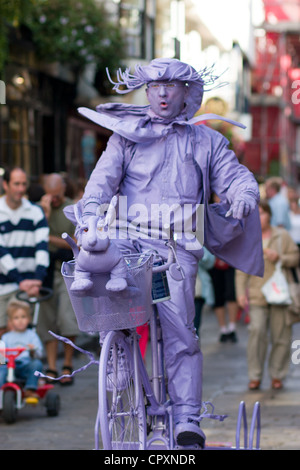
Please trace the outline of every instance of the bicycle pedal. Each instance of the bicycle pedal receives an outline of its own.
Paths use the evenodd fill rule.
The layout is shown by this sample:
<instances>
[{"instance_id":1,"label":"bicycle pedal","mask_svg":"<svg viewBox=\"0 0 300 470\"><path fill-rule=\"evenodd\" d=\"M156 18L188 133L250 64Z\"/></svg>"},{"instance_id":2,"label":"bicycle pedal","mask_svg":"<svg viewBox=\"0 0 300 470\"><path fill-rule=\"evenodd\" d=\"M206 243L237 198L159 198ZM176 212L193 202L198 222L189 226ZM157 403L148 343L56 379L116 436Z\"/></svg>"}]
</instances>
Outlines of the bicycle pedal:
<instances>
[{"instance_id":1,"label":"bicycle pedal","mask_svg":"<svg viewBox=\"0 0 300 470\"><path fill-rule=\"evenodd\" d=\"M176 450L202 450L202 447L198 444L195 444L191 445L187 445L185 446L181 445L177 445L173 448Z\"/></svg>"}]
</instances>

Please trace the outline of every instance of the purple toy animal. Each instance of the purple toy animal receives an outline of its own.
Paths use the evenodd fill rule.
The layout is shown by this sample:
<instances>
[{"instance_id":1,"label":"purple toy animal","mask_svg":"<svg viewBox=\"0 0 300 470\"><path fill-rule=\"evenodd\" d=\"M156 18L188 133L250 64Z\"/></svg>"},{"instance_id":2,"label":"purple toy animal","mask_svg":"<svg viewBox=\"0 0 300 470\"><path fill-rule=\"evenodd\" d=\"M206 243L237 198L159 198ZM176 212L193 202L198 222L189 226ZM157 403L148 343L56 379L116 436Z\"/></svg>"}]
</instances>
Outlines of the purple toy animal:
<instances>
[{"instance_id":1,"label":"purple toy animal","mask_svg":"<svg viewBox=\"0 0 300 470\"><path fill-rule=\"evenodd\" d=\"M83 295L89 291L93 287L92 274L110 273L110 279L106 285L106 289L110 291L123 291L127 286L126 276L128 272L127 267L122 254L119 249L109 238L109 227L113 220L115 212L115 207L117 203L117 197L113 196L105 218L99 218L99 216L92 216L85 222L83 221L79 206L75 205L67 206L64 210L66 217L76 225L76 232L77 242L80 249L73 250L75 257L75 261L74 280L71 286L71 292Z\"/></svg>"}]
</instances>

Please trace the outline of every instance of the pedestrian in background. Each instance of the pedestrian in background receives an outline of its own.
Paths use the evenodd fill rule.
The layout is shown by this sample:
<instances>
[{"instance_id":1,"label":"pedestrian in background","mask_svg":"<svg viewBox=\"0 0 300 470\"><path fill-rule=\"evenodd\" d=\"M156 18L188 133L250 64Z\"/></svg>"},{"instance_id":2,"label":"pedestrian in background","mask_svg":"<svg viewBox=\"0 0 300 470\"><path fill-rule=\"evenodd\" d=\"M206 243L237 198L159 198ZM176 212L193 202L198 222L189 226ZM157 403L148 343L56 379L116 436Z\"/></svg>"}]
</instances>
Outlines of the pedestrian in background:
<instances>
[{"instance_id":1,"label":"pedestrian in background","mask_svg":"<svg viewBox=\"0 0 300 470\"><path fill-rule=\"evenodd\" d=\"M271 351L269 357L269 372L273 389L280 389L283 385L283 380L288 372L290 360L291 334L291 326L287 325L285 313L286 305L272 305L268 304L261 290L262 287L274 272L276 263L280 260L283 269L296 266L299 261L299 255L297 247L286 230L281 228L271 226L272 211L267 201L261 201L259 207L262 231L262 239L264 255L265 269L263 278L252 276L240 271L236 271L236 287L238 304L244 309L249 302L249 313L250 317L248 345L247 352L249 382L248 386L250 390L256 390L260 387L263 376L265 360L269 343L268 332L270 330Z\"/></svg>"},{"instance_id":2,"label":"pedestrian in background","mask_svg":"<svg viewBox=\"0 0 300 470\"><path fill-rule=\"evenodd\" d=\"M198 263L198 270L195 289L195 314L194 325L197 333L199 336L199 331L201 324L202 316L202 312L204 305L208 305L213 306L214 302L214 294L212 282L211 277L208 270L212 268L215 262L215 256L213 255L204 247L204 254L202 259Z\"/></svg>"},{"instance_id":3,"label":"pedestrian in background","mask_svg":"<svg viewBox=\"0 0 300 470\"><path fill-rule=\"evenodd\" d=\"M3 184L4 196L0 198L0 337L6 330L7 321L6 312L7 304L15 295L18 290L25 291L29 297L35 297L39 295L39 290L46 275L49 264L48 242L49 230L46 218L40 207L29 202L25 197L28 184L28 179L25 171L20 168L15 168L5 171L3 178Z\"/></svg>"},{"instance_id":4,"label":"pedestrian in background","mask_svg":"<svg viewBox=\"0 0 300 470\"><path fill-rule=\"evenodd\" d=\"M56 378L58 374L56 366L58 347L58 341L47 331L49 330L56 334L60 334L74 342L79 332L76 319L69 297L61 272L61 266L63 262L72 259L73 255L69 245L61 236L64 231L73 237L74 232L74 225L64 216L63 209L72 202L69 198L65 197L65 191L66 185L62 176L54 173L46 176L43 183L45 194L41 199L40 203L48 217L48 222L50 230L49 243L49 249L51 261L45 285L53 289L53 295L50 299L43 302L40 309L40 319L37 330L45 346L48 364L47 375ZM73 346L64 343L64 362L62 372L63 375L70 375L72 371ZM61 379L61 385L67 385L72 384L72 377L66 377Z\"/></svg>"},{"instance_id":5,"label":"pedestrian in background","mask_svg":"<svg viewBox=\"0 0 300 470\"><path fill-rule=\"evenodd\" d=\"M236 301L235 284L235 269L220 259L216 258L214 266L209 272L211 277L214 290L214 295L215 299L214 306L214 311L216 315L220 331L219 340L222 343L228 342L236 343L238 340L236 330L236 326L238 309L238 305Z\"/></svg>"},{"instance_id":6,"label":"pedestrian in background","mask_svg":"<svg viewBox=\"0 0 300 470\"><path fill-rule=\"evenodd\" d=\"M289 206L290 208L289 213L291 225L289 232L292 238L299 248L300 250L300 197L298 193L294 188L290 187L288 190L288 194Z\"/></svg>"},{"instance_id":7,"label":"pedestrian in background","mask_svg":"<svg viewBox=\"0 0 300 470\"><path fill-rule=\"evenodd\" d=\"M235 292L235 270L227 263L216 257L214 265L209 271L211 277L214 293L214 305L213 305L219 328L219 341L222 343L229 341L233 343L237 342L236 327L238 308ZM221 202L220 198L216 193L212 193L210 202L218 204Z\"/></svg>"},{"instance_id":8,"label":"pedestrian in background","mask_svg":"<svg viewBox=\"0 0 300 470\"><path fill-rule=\"evenodd\" d=\"M291 226L289 214L289 203L287 198L281 191L281 183L277 177L267 179L265 185L265 189L266 197L270 206L272 214L271 221L270 223L272 226L283 227L287 230L290 230Z\"/></svg>"}]
</instances>

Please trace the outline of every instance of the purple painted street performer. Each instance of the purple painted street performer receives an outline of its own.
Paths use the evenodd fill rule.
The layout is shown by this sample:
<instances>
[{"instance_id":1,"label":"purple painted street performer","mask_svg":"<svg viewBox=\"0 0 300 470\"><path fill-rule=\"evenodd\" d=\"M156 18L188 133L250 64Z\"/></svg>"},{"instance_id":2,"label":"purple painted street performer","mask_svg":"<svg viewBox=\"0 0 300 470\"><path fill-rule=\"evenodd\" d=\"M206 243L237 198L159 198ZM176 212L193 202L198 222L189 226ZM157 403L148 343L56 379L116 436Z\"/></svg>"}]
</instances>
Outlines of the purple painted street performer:
<instances>
[{"instance_id":1,"label":"purple painted street performer","mask_svg":"<svg viewBox=\"0 0 300 470\"><path fill-rule=\"evenodd\" d=\"M84 108L78 109L81 114L100 125L113 131L106 148L91 175L79 204L85 220L101 213L100 206L109 204L115 194L119 199L119 216L114 243L133 251L153 249L167 258L167 251L165 231L169 228L176 236L177 257L184 273L183 280L175 280L168 274L171 299L157 305L162 328L169 395L173 409L177 445L204 445L205 436L200 427L199 418L202 405L202 356L193 324L194 318L194 293L198 262L203 255L203 245L215 255L236 268L253 275L263 276L263 264L260 223L258 213L259 192L257 183L249 170L239 163L234 153L228 149L228 141L220 134L204 125L195 125L196 121L222 118L215 115L194 116L201 106L204 91L216 81L209 68L198 72L192 67L176 59L155 59L145 66L137 65L132 75L128 69L118 72L116 82L109 77L116 91L121 94L135 90L145 85L149 106L114 103L99 105L95 111ZM212 193L217 194L222 201L218 204L208 204ZM165 208L169 209L169 219L167 223L162 216ZM201 219L199 207L205 208Z\"/></svg>"}]
</instances>

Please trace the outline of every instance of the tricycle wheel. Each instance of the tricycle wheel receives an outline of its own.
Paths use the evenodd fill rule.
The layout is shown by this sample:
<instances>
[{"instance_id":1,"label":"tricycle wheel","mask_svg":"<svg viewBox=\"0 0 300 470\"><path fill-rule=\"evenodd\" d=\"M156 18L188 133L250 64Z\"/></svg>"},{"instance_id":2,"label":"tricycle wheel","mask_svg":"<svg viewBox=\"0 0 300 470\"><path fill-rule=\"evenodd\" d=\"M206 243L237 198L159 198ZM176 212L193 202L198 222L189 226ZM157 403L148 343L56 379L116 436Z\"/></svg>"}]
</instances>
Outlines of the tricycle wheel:
<instances>
[{"instance_id":1,"label":"tricycle wheel","mask_svg":"<svg viewBox=\"0 0 300 470\"><path fill-rule=\"evenodd\" d=\"M3 394L3 409L2 413L4 421L8 424L11 424L15 422L17 417L16 396L15 392L12 390L6 390Z\"/></svg>"},{"instance_id":2,"label":"tricycle wheel","mask_svg":"<svg viewBox=\"0 0 300 470\"><path fill-rule=\"evenodd\" d=\"M59 414L60 406L60 398L57 394L52 392L48 392L46 396L46 400L45 404L48 416L56 416Z\"/></svg>"}]
</instances>

